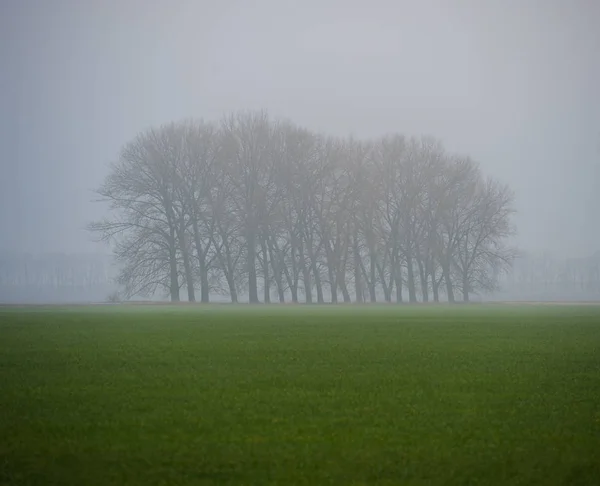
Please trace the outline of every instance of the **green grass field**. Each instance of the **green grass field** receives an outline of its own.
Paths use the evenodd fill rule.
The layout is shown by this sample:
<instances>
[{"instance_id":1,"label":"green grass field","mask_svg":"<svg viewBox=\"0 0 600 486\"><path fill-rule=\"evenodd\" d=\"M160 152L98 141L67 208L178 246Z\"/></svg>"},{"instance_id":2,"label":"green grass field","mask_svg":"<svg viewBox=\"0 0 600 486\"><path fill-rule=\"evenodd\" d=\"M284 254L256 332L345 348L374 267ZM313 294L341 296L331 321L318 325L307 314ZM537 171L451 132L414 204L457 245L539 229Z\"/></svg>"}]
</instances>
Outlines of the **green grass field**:
<instances>
[{"instance_id":1,"label":"green grass field","mask_svg":"<svg viewBox=\"0 0 600 486\"><path fill-rule=\"evenodd\" d=\"M399 484L408 485L600 485L600 307L490 307L484 305L467 307L198 307L178 306L0 309L0 485L194 485L198 484L307 485Z\"/></svg>"}]
</instances>

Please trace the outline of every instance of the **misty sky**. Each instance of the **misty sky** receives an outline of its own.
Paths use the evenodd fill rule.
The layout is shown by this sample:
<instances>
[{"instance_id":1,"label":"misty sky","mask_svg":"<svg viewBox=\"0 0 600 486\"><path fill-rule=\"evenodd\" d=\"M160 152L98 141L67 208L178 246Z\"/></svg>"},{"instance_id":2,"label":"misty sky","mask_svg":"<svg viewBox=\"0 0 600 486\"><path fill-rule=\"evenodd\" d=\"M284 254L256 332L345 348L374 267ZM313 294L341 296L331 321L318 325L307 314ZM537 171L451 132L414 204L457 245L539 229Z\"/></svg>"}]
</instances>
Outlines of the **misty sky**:
<instances>
[{"instance_id":1,"label":"misty sky","mask_svg":"<svg viewBox=\"0 0 600 486\"><path fill-rule=\"evenodd\" d=\"M87 222L102 216L103 208L90 200L123 143L148 126L192 116L217 119L226 111L265 108L274 116L285 116L307 127L332 133L374 136L394 131L410 134L432 134L442 139L449 150L471 154L487 172L509 183L517 194L519 247L574 257L600 250L600 2L596 0L344 0L216 0L0 0L0 250L29 251L104 251L83 229Z\"/></svg>"}]
</instances>

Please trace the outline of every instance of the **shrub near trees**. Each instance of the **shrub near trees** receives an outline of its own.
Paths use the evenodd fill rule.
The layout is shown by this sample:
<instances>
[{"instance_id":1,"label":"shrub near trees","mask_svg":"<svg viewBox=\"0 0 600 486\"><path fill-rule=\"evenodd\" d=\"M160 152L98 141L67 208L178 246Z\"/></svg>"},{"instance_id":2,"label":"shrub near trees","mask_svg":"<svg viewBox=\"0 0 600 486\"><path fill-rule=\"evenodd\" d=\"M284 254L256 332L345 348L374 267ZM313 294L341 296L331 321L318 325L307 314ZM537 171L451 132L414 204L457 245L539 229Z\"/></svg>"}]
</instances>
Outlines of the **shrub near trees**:
<instances>
[{"instance_id":1,"label":"shrub near trees","mask_svg":"<svg viewBox=\"0 0 600 486\"><path fill-rule=\"evenodd\" d=\"M110 216L89 226L101 239L112 242L120 269L119 280L125 296L150 295L162 289L176 302L184 292L190 301L208 302L211 293L228 294L233 303L246 293L250 302L322 302L409 301L468 300L473 292L494 290L499 274L510 265L515 252L506 242L512 233L513 195L508 187L485 175L471 158L447 154L439 141L429 137L413 138L395 134L367 141L316 134L286 121L272 120L263 112L245 112L230 115L217 124L192 119L145 131L125 145L97 194L110 203Z\"/></svg>"}]
</instances>

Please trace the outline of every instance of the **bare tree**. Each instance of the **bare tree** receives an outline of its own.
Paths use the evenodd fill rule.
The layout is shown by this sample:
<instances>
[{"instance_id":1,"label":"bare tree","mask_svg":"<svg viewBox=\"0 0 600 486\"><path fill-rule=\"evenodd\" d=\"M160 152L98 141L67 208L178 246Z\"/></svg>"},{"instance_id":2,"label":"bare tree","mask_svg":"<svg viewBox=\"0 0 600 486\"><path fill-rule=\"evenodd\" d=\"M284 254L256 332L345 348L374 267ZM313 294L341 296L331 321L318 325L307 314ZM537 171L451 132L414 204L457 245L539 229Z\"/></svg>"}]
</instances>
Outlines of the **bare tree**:
<instances>
[{"instance_id":1,"label":"bare tree","mask_svg":"<svg viewBox=\"0 0 600 486\"><path fill-rule=\"evenodd\" d=\"M465 195L468 199L469 217L461 227L461 231L458 235L454 263L460 277L459 283L465 303L469 301L469 293L478 290L490 291L496 289L498 273L510 267L515 255L515 250L506 244L506 239L514 234L514 229L511 223L511 217L514 212L513 205L514 196L508 187L490 178L486 180L478 178Z\"/></svg>"},{"instance_id":2,"label":"bare tree","mask_svg":"<svg viewBox=\"0 0 600 486\"><path fill-rule=\"evenodd\" d=\"M263 111L259 113L242 113L223 119L222 128L224 135L224 150L228 159L226 169L229 183L234 189L231 199L232 206L242 225L246 247L246 259L248 279L249 299L250 303L259 303L256 265L257 261L257 245L260 235L261 221L264 217L265 200L272 187L272 180L275 173L272 169L273 159L270 152L271 134L271 127L268 117Z\"/></svg>"},{"instance_id":3,"label":"bare tree","mask_svg":"<svg viewBox=\"0 0 600 486\"><path fill-rule=\"evenodd\" d=\"M115 252L117 259L125 264L119 279L125 286L128 297L138 292L149 292L159 286L168 287L171 301L179 301L180 282L178 265L177 228L178 223L174 206L176 181L174 177L174 167L171 160L172 154L168 142L169 130L153 129L142 133L124 147L118 161L112 165L110 174L97 192L103 201L108 201L115 217L90 224L89 229L98 234L103 241L116 241ZM160 273L164 265L168 266L168 277Z\"/></svg>"},{"instance_id":4,"label":"bare tree","mask_svg":"<svg viewBox=\"0 0 600 486\"><path fill-rule=\"evenodd\" d=\"M209 301L210 286L209 281L209 272L213 259L210 253L212 248L213 236L216 230L216 220L214 209L211 205L212 198L219 175L218 157L219 153L219 134L215 126L201 121L188 120L179 125L180 137L183 144L181 157L177 168L178 182L177 188L179 192L181 202L180 243L185 250L184 255L188 255L189 251L185 241L187 232L191 230L190 239L195 246L198 272L200 279L201 301L205 303ZM191 265L189 256L186 268ZM190 301L195 300L190 293ZM191 283L188 278L188 288Z\"/></svg>"}]
</instances>

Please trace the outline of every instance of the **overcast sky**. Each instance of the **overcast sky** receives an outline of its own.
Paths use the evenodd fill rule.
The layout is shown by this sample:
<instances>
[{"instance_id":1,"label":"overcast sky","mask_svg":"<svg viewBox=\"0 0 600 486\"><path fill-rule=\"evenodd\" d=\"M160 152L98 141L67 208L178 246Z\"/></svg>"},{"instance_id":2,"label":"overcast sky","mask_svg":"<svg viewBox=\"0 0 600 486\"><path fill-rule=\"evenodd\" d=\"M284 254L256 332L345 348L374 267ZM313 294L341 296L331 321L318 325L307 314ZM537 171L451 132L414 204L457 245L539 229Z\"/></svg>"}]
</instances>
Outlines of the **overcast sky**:
<instances>
[{"instance_id":1,"label":"overcast sky","mask_svg":"<svg viewBox=\"0 0 600 486\"><path fill-rule=\"evenodd\" d=\"M600 1L594 0L237 0L0 0L0 250L31 251L103 251L83 229L87 222L102 215L102 207L90 201L121 146L143 128L189 116L217 119L226 111L265 108L274 116L284 116L308 127L337 134L373 136L395 131L410 134L432 134L443 140L448 150L471 154L487 172L510 184L517 194L519 247L577 257L600 249Z\"/></svg>"}]
</instances>

